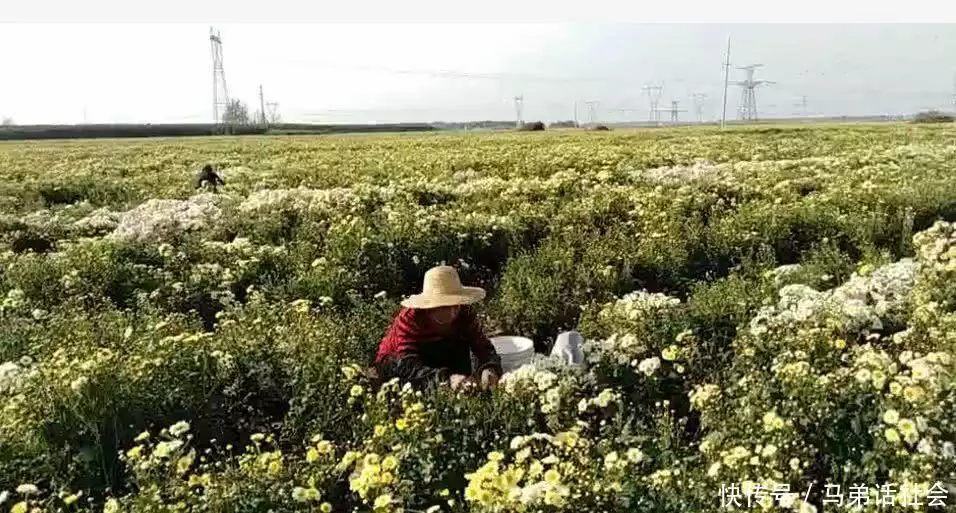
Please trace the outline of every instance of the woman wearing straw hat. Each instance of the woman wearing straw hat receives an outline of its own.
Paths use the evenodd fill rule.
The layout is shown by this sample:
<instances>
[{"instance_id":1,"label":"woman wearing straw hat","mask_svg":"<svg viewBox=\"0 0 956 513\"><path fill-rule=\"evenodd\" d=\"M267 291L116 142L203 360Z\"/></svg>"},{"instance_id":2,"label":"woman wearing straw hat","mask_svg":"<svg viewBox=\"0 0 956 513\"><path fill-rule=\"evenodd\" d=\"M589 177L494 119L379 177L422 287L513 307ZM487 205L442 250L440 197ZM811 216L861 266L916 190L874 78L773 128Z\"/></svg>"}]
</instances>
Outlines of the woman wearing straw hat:
<instances>
[{"instance_id":1,"label":"woman wearing straw hat","mask_svg":"<svg viewBox=\"0 0 956 513\"><path fill-rule=\"evenodd\" d=\"M424 277L422 292L405 300L379 346L375 364L378 375L385 380L396 378L417 388L430 388L442 382L448 382L456 389L476 384L485 391L495 387L502 373L500 359L490 341L483 333L474 311L470 306L485 298L485 292L482 288L462 286L457 270L449 266L440 266L428 270ZM477 359L477 368L473 369L471 354Z\"/></svg>"}]
</instances>

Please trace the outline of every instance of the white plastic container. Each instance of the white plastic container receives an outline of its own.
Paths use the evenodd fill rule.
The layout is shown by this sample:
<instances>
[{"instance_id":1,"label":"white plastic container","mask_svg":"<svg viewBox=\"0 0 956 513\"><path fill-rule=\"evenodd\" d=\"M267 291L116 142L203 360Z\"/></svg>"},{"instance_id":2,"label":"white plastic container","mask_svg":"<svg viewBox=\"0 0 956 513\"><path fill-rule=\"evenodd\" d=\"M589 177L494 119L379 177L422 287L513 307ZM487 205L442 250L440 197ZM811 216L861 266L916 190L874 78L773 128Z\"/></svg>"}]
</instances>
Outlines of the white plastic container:
<instances>
[{"instance_id":1,"label":"white plastic container","mask_svg":"<svg viewBox=\"0 0 956 513\"><path fill-rule=\"evenodd\" d=\"M514 336L498 336L490 339L501 360L502 370L505 372L510 372L530 362L534 354L534 344L532 340L524 337Z\"/></svg>"}]
</instances>

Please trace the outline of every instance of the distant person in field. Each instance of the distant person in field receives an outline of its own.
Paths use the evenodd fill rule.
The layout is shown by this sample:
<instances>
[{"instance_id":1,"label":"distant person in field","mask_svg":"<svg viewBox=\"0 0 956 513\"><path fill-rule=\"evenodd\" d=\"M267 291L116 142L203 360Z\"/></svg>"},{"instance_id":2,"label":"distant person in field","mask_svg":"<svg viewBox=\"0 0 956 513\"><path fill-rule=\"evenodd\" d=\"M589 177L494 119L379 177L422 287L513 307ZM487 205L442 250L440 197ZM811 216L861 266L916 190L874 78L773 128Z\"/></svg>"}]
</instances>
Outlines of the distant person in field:
<instances>
[{"instance_id":1,"label":"distant person in field","mask_svg":"<svg viewBox=\"0 0 956 513\"><path fill-rule=\"evenodd\" d=\"M418 389L430 389L441 383L448 383L455 389L477 386L484 390L491 390L496 386L502 374L501 361L491 341L484 335L471 305L485 298L485 292L482 288L462 286L457 270L449 266L438 266L425 273L422 292L405 300L380 344L375 361L375 371L384 382L395 378ZM477 367L473 368L471 354L477 359Z\"/></svg>"},{"instance_id":2,"label":"distant person in field","mask_svg":"<svg viewBox=\"0 0 956 513\"><path fill-rule=\"evenodd\" d=\"M211 164L206 164L197 175L195 181L197 189L204 188L210 188L213 192L217 192L219 186L224 186L226 181L216 172Z\"/></svg>"}]
</instances>

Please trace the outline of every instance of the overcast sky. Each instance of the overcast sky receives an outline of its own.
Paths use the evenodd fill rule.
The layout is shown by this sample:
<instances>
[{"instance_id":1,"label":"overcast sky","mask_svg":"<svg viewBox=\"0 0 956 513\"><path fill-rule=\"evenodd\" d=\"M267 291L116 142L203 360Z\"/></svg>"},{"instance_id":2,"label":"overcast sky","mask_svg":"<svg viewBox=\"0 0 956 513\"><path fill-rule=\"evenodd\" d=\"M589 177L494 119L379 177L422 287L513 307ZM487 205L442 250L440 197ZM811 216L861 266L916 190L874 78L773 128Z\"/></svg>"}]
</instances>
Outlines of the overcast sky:
<instances>
[{"instance_id":1,"label":"overcast sky","mask_svg":"<svg viewBox=\"0 0 956 513\"><path fill-rule=\"evenodd\" d=\"M524 119L571 119L576 106L581 122L589 119L586 101L598 101L595 115L599 121L645 120L649 102L641 87L651 83L663 83L662 106L679 100L682 120L695 117L692 93L704 93L703 116L711 120L719 116L723 82L722 67L728 33L732 36L731 61L734 66L762 63L754 78L775 81L757 90L758 106L763 117L788 116L800 111L800 98L806 94L809 115L906 114L929 108L952 110L956 67L956 25L690 25L644 24L446 25L219 25L229 94L258 108L257 87L263 85L266 101L276 101L283 121L376 122L484 119L514 119L514 95L524 95ZM0 70L0 115L22 123L132 122L209 122L212 118L212 75L208 25L6 25L0 25ZM732 68L727 117L735 117L741 90L732 83L744 79L744 72Z\"/></svg>"}]
</instances>

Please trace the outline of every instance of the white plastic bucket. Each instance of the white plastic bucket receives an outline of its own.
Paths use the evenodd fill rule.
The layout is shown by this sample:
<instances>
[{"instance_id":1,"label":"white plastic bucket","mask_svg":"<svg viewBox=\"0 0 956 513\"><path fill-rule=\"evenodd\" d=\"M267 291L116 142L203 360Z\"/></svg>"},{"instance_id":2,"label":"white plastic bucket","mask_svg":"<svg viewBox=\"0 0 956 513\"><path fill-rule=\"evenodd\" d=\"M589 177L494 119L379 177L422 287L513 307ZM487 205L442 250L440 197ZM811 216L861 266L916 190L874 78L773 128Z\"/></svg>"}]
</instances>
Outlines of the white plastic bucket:
<instances>
[{"instance_id":1,"label":"white plastic bucket","mask_svg":"<svg viewBox=\"0 0 956 513\"><path fill-rule=\"evenodd\" d=\"M508 372L518 368L530 362L534 354L534 344L532 340L524 337L514 336L498 336L490 339L501 360L502 368L504 372Z\"/></svg>"}]
</instances>

